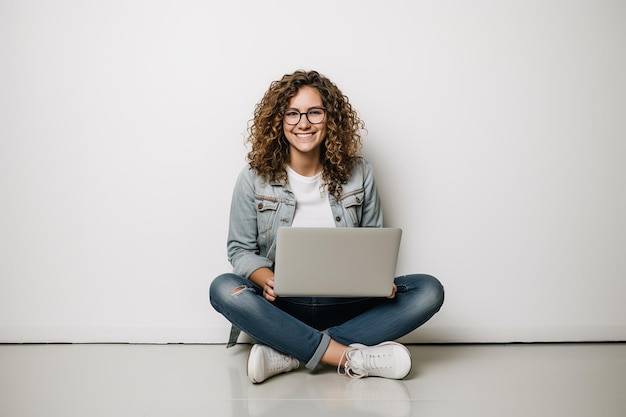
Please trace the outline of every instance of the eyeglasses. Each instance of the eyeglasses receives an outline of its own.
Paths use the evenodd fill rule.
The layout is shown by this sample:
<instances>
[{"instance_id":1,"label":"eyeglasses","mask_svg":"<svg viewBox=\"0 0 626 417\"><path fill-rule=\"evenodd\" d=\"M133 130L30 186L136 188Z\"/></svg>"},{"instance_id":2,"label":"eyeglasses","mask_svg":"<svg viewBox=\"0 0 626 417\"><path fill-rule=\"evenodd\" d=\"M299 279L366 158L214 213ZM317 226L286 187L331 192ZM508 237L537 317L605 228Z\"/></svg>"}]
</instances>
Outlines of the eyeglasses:
<instances>
[{"instance_id":1,"label":"eyeglasses","mask_svg":"<svg viewBox=\"0 0 626 417\"><path fill-rule=\"evenodd\" d=\"M309 109L306 113L302 113L295 109L289 109L285 110L284 115L284 120L286 124L291 125L296 125L300 122L302 115L306 115L305 116L309 123L314 124L319 124L323 122L325 117L326 109L319 107Z\"/></svg>"}]
</instances>

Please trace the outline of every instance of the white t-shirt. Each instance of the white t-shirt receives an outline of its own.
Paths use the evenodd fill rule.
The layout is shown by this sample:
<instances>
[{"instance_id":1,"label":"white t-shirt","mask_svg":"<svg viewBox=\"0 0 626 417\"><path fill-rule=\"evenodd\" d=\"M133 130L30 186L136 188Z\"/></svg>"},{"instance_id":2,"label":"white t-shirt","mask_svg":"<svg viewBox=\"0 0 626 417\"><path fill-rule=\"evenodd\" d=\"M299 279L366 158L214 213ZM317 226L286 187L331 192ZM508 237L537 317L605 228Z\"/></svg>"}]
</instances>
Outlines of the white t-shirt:
<instances>
[{"instance_id":1,"label":"white t-shirt","mask_svg":"<svg viewBox=\"0 0 626 417\"><path fill-rule=\"evenodd\" d=\"M290 187L296 198L296 208L292 226L295 227L336 227L330 205L327 188L322 186L322 174L321 172L314 176L310 177L302 176L287 166L287 174Z\"/></svg>"}]
</instances>

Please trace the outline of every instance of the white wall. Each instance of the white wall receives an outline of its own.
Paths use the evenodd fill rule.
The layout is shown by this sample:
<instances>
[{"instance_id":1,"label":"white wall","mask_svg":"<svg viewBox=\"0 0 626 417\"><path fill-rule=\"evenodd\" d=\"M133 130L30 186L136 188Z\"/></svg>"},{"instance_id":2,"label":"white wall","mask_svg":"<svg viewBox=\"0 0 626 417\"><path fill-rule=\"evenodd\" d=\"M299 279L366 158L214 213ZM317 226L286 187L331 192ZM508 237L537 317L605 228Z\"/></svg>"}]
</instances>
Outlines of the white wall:
<instances>
[{"instance_id":1,"label":"white wall","mask_svg":"<svg viewBox=\"0 0 626 417\"><path fill-rule=\"evenodd\" d=\"M388 224L405 228L399 272L429 272L439 277L448 289L444 310L406 341L494 341L626 340L626 221L625 123L626 117L626 3L618 1L326 1L308 2L278 1L30 0L2 0L0 10L0 342L72 341L77 342L225 342L229 326L207 303L207 287L214 276L229 270L225 250L229 200L235 176L245 162L244 132L255 105L272 80L296 69L317 69L338 83L368 124L365 153L375 164Z\"/></svg>"}]
</instances>

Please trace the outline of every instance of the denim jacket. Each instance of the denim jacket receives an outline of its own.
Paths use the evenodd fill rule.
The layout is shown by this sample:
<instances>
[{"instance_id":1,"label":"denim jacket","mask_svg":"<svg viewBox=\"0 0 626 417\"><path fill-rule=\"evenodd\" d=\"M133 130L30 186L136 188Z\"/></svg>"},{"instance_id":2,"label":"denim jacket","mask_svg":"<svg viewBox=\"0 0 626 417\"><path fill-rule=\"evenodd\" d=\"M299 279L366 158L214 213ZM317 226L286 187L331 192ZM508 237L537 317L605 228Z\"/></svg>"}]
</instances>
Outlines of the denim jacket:
<instances>
[{"instance_id":1,"label":"denim jacket","mask_svg":"<svg viewBox=\"0 0 626 417\"><path fill-rule=\"evenodd\" d=\"M247 166L241 172L236 182L232 198L227 248L229 262L233 265L233 273L247 279L256 270L263 267L273 269L275 256L276 236L278 227L290 227L293 221L297 203L287 181L271 182L257 175L256 171ZM382 212L372 166L362 157L360 162L355 166L348 181L343 186L342 194L339 199L329 194L331 208L337 227L382 227L383 223Z\"/></svg>"}]
</instances>

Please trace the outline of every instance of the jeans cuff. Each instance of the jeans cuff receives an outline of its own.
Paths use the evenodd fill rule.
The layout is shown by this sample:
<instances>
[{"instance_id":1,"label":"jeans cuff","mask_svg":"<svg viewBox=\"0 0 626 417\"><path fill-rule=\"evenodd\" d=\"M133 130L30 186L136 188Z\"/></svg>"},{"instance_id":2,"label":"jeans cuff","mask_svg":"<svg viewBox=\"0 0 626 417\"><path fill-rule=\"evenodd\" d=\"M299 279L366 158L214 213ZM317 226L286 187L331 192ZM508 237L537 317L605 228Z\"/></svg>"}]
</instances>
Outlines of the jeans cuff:
<instances>
[{"instance_id":1,"label":"jeans cuff","mask_svg":"<svg viewBox=\"0 0 626 417\"><path fill-rule=\"evenodd\" d=\"M306 364L306 368L312 370L316 368L319 364L329 345L331 340L330 336L326 333L322 331L322 338L317 348L312 357Z\"/></svg>"}]
</instances>

